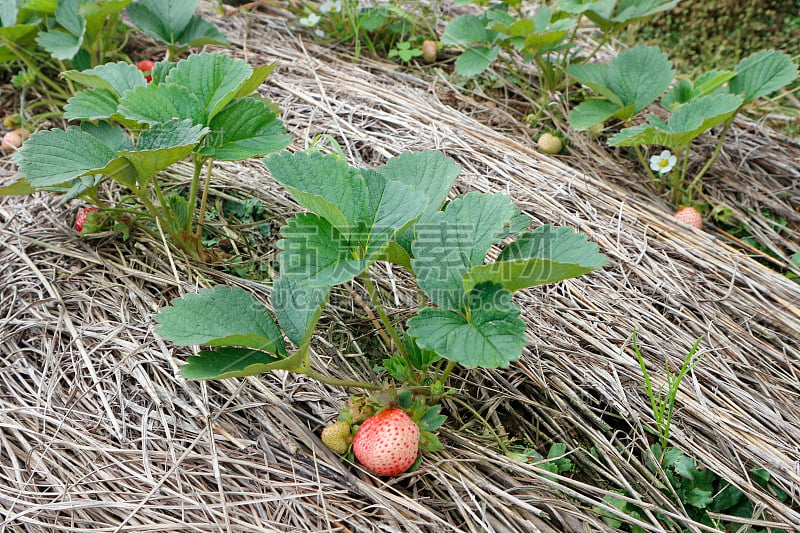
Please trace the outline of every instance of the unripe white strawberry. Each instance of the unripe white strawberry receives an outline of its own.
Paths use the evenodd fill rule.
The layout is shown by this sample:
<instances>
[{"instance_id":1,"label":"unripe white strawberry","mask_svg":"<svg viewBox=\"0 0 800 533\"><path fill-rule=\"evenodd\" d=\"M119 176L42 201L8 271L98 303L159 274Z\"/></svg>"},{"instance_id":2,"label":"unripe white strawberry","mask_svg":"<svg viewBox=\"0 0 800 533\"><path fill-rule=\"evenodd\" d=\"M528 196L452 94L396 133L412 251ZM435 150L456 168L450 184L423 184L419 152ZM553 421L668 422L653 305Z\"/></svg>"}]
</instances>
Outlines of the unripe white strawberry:
<instances>
[{"instance_id":1,"label":"unripe white strawberry","mask_svg":"<svg viewBox=\"0 0 800 533\"><path fill-rule=\"evenodd\" d=\"M558 137L549 133L542 133L537 143L538 149L542 152L548 154L559 154L563 146L562 140Z\"/></svg>"},{"instance_id":2,"label":"unripe white strawberry","mask_svg":"<svg viewBox=\"0 0 800 533\"><path fill-rule=\"evenodd\" d=\"M383 411L365 420L356 433L353 443L353 452L356 458L367 468L377 474L385 476L397 475L406 471L415 463L418 454L420 437L420 427L413 421L405 411L399 408L391 408Z\"/></svg>"},{"instance_id":3,"label":"unripe white strawberry","mask_svg":"<svg viewBox=\"0 0 800 533\"><path fill-rule=\"evenodd\" d=\"M693 207L689 206L681 209L675 213L674 217L678 220L697 229L702 229L702 215Z\"/></svg>"},{"instance_id":4,"label":"unripe white strawberry","mask_svg":"<svg viewBox=\"0 0 800 533\"><path fill-rule=\"evenodd\" d=\"M4 134L0 148L6 151L16 151L28 136L27 132L20 129L15 129Z\"/></svg>"},{"instance_id":5,"label":"unripe white strawberry","mask_svg":"<svg viewBox=\"0 0 800 533\"><path fill-rule=\"evenodd\" d=\"M426 64L430 64L436 61L438 53L438 45L436 41L430 40L424 40L422 46L422 59Z\"/></svg>"}]
</instances>

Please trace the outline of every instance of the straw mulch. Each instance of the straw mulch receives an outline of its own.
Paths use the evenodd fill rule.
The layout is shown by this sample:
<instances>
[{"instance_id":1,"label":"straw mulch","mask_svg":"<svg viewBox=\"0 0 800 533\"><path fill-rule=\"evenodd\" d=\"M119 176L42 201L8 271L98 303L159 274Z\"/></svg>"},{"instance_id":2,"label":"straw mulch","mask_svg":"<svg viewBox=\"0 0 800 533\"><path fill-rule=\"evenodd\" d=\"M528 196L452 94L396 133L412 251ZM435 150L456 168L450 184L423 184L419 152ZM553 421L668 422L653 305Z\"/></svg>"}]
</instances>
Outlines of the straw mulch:
<instances>
[{"instance_id":1,"label":"straw mulch","mask_svg":"<svg viewBox=\"0 0 800 533\"><path fill-rule=\"evenodd\" d=\"M526 129L499 112L383 63L345 61L286 27L283 20L260 14L217 19L236 46L230 52L256 65L278 60L281 66L262 90L280 104L297 149L322 132L336 136L354 166L374 166L406 150L440 149L464 167L457 189L508 193L538 223L568 225L588 234L611 259L601 272L518 295L531 339L523 358L506 370L460 371L451 383L458 395L510 441L546 452L552 442L563 442L577 470L572 476L552 476L539 465L510 459L461 403L444 405L450 420L440 435L447 449L427 457L419 471L383 480L332 455L317 439L321 426L334 418L347 393L284 373L210 383L187 382L178 377L179 360L190 353L165 343L154 332L152 315L175 297L215 283L237 283L266 299L270 286L225 275L210 266L193 264L137 234L127 243L111 236L91 240L77 237L69 227L77 208L45 195L0 199L0 520L3 531L345 531L488 532L609 530L598 515L606 495L620 491L644 511L641 520L617 517L651 531L706 531L660 491L661 482L646 469L647 428L653 424L630 339L635 328L657 387L664 383L664 362L676 367L699 336L703 357L681 386L673 428L674 444L744 491L756 504L756 522L790 530L800 529L796 487L800 487L800 286L758 263L714 232L691 231L672 220L664 202L632 179L626 181L600 153L574 149L569 159L539 156ZM316 367L334 376L370 378L373 372L358 352L372 341L356 284L340 290L315 347ZM215 187L259 197L280 217L291 212L291 203L258 162L220 165ZM400 318L410 315L413 302L401 272L378 265L387 301ZM769 132L771 156L762 168L794 170L799 150L787 140ZM730 141L721 164L742 169L760 142L744 132ZM792 499L782 503L749 478L749 469L762 466ZM747 173L754 191L773 187L761 173ZM262 261L273 259L275 250L262 250ZM602 171L577 171L595 163ZM456 107L441 102L446 92ZM655 515L671 516L671 526Z\"/></svg>"}]
</instances>

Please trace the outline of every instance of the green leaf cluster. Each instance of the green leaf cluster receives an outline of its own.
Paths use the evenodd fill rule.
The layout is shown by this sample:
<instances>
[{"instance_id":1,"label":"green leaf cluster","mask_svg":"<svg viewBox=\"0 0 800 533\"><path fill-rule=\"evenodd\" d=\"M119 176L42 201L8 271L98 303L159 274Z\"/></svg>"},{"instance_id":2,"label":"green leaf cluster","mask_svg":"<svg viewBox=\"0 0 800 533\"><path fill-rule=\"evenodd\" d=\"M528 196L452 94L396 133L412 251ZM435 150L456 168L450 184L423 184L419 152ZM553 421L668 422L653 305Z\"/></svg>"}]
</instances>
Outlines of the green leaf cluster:
<instances>
[{"instance_id":1,"label":"green leaf cluster","mask_svg":"<svg viewBox=\"0 0 800 533\"><path fill-rule=\"evenodd\" d=\"M0 4L0 63L9 62L21 59L30 61L35 59L30 55L37 44L51 59L71 61L77 68L87 68L104 59L101 51L107 47L112 51L115 47L114 40L127 31L121 21L120 13L133 0L3 0Z\"/></svg>"},{"instance_id":2,"label":"green leaf cluster","mask_svg":"<svg viewBox=\"0 0 800 533\"><path fill-rule=\"evenodd\" d=\"M526 232L529 221L506 195L470 193L451 200L442 208L460 169L453 161L436 152L404 153L374 170L354 168L334 156L316 152L277 153L263 160L273 177L282 184L300 206L307 210L290 218L282 230L278 258L280 274L273 287L273 307L285 334L297 345L304 346L318 318L320 301L334 285L345 283L360 275L373 299L377 297L367 270L375 261L390 261L409 270L432 303L407 322L408 332L400 336L379 303L375 302L382 320L400 352L384 360L384 368L399 381L433 385L425 376L433 367L440 368L441 359L471 367L505 367L520 356L526 342L525 325L511 296L515 291L588 273L607 263L595 244L569 229L545 226ZM161 335L186 344L209 344L213 339L187 338L176 332L171 324L188 322L203 332L204 319L196 311L185 317L174 309L188 310L187 303L176 303L159 317ZM501 251L495 262L485 262L490 248L522 232ZM225 314L246 316L246 311L226 302ZM248 328L237 331L239 340L254 332ZM226 376L230 374L230 361L225 359ZM239 365L237 372L251 371L246 368ZM252 342L243 348L256 349Z\"/></svg>"},{"instance_id":3,"label":"green leaf cluster","mask_svg":"<svg viewBox=\"0 0 800 533\"><path fill-rule=\"evenodd\" d=\"M91 198L101 176L111 178L128 188L147 210L151 218L157 218L174 243L194 257L201 259L199 225L196 233L192 229L200 172L204 165L214 160L234 161L268 154L285 148L290 141L272 103L251 94L263 83L273 69L273 64L253 69L243 61L218 53L200 53L175 63L164 61L153 67L153 79L149 84L136 66L121 62L105 64L85 71L68 71L64 76L86 88L70 98L65 106L65 118L82 123L64 130L56 129L35 133L13 156L24 182L34 189L66 187L72 196L86 194ZM155 177L160 172L188 156L192 158L195 170L188 198L163 195ZM202 194L207 195L208 179Z\"/></svg>"},{"instance_id":4,"label":"green leaf cluster","mask_svg":"<svg viewBox=\"0 0 800 533\"><path fill-rule=\"evenodd\" d=\"M175 58L188 49L207 45L228 46L228 41L218 29L195 12L199 6L200 0L137 0L126 9L126 13L132 22L142 31L167 46L170 58Z\"/></svg>"},{"instance_id":5,"label":"green leaf cluster","mask_svg":"<svg viewBox=\"0 0 800 533\"><path fill-rule=\"evenodd\" d=\"M65 107L65 118L84 122L80 127L39 132L33 135L13 157L23 176L34 188L67 183L84 176L102 174L131 187L143 185L157 173L194 152L204 157L227 160L239 160L272 152L283 148L290 142L270 103L246 95L265 80L271 68L253 69L244 62L222 54L201 53L176 63L161 62L156 69L164 78L147 83L142 73L133 65L120 62L101 65L90 70L65 72L66 77L87 87L69 99Z\"/></svg>"}]
</instances>

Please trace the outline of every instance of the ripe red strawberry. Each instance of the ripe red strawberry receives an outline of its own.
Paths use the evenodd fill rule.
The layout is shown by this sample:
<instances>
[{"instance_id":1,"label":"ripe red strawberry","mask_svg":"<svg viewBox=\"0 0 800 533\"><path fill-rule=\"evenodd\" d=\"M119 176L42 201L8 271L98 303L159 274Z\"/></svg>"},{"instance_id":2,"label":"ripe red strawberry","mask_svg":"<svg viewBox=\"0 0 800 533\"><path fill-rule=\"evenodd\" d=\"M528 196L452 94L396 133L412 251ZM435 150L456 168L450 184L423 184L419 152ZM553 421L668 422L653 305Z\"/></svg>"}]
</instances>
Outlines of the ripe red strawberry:
<instances>
[{"instance_id":1,"label":"ripe red strawberry","mask_svg":"<svg viewBox=\"0 0 800 533\"><path fill-rule=\"evenodd\" d=\"M78 213L75 220L75 230L81 233L83 229L88 217L88 213L99 210L96 208L85 208Z\"/></svg>"},{"instance_id":2,"label":"ripe red strawberry","mask_svg":"<svg viewBox=\"0 0 800 533\"><path fill-rule=\"evenodd\" d=\"M410 468L417 458L420 438L420 430L418 426L409 416L406 412L399 408L391 408L383 411L365 420L356 433L353 443L353 452L356 458L366 467L377 474L387 476L403 473Z\"/></svg>"},{"instance_id":3,"label":"ripe red strawberry","mask_svg":"<svg viewBox=\"0 0 800 533\"><path fill-rule=\"evenodd\" d=\"M345 454L348 450L352 441L351 427L348 422L340 420L325 427L322 432L321 437L322 442L331 450L340 455Z\"/></svg>"},{"instance_id":4,"label":"ripe red strawberry","mask_svg":"<svg viewBox=\"0 0 800 533\"><path fill-rule=\"evenodd\" d=\"M675 213L674 217L678 220L697 229L702 229L702 215L693 207L689 206L681 209Z\"/></svg>"},{"instance_id":5,"label":"ripe red strawberry","mask_svg":"<svg viewBox=\"0 0 800 533\"><path fill-rule=\"evenodd\" d=\"M142 60L136 63L136 67L145 74L145 78L148 83L152 81L152 77L151 73L156 64L152 61L148 60Z\"/></svg>"}]
</instances>

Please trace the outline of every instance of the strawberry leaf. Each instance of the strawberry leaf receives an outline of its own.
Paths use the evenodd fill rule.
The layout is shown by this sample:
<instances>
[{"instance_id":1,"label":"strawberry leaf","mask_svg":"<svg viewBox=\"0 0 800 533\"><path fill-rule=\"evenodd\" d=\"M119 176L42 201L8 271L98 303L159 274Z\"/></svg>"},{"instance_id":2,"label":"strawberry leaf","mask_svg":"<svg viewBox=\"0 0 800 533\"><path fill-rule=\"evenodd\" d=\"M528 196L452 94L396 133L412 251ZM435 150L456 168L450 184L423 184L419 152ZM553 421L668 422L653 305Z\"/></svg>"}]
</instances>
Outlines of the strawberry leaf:
<instances>
[{"instance_id":1,"label":"strawberry leaf","mask_svg":"<svg viewBox=\"0 0 800 533\"><path fill-rule=\"evenodd\" d=\"M745 103L767 95L794 81L798 75L797 67L788 54L775 50L763 50L744 59L735 67L736 75L730 82L729 87L731 92L742 96Z\"/></svg>"},{"instance_id":2,"label":"strawberry leaf","mask_svg":"<svg viewBox=\"0 0 800 533\"><path fill-rule=\"evenodd\" d=\"M512 301L511 294L500 285L487 282L475 286L469 295L467 301L468 312L464 314L440 308L422 308L418 315L408 320L408 333L416 339L418 345L422 348L433 350L448 359L470 367L505 368L513 361L520 357L526 341L525 324L520 317L519 307Z\"/></svg>"},{"instance_id":3,"label":"strawberry leaf","mask_svg":"<svg viewBox=\"0 0 800 533\"><path fill-rule=\"evenodd\" d=\"M236 161L280 151L291 143L291 137L284 134L285 130L281 121L271 112L266 104L254 98L243 98L234 101L213 118L209 125L211 132L204 147L200 150L201 154L210 156L219 160Z\"/></svg>"},{"instance_id":4,"label":"strawberry leaf","mask_svg":"<svg viewBox=\"0 0 800 533\"><path fill-rule=\"evenodd\" d=\"M518 211L506 195L495 195L473 192L450 201L445 210L433 214L424 225L418 224L416 228L417 238L412 244L413 257L412 264L419 285L436 305L455 311L461 311L466 297L463 286L463 276L474 266L483 264L489 248Z\"/></svg>"},{"instance_id":5,"label":"strawberry leaf","mask_svg":"<svg viewBox=\"0 0 800 533\"><path fill-rule=\"evenodd\" d=\"M365 270L369 264L369 260L362 258L354 258L350 244L342 234L326 220L314 214L301 214L289 219L282 230L283 239L278 242L278 246L282 251L278 255L281 274L302 284L317 287L328 287L350 280Z\"/></svg>"},{"instance_id":6,"label":"strawberry leaf","mask_svg":"<svg viewBox=\"0 0 800 533\"><path fill-rule=\"evenodd\" d=\"M732 94L714 94L695 99L677 108L665 124L651 116L647 117L651 123L624 129L609 139L608 143L613 146L663 145L674 150L680 150L698 136L704 132L724 122L736 113L742 104L742 97Z\"/></svg>"},{"instance_id":7,"label":"strawberry leaf","mask_svg":"<svg viewBox=\"0 0 800 533\"><path fill-rule=\"evenodd\" d=\"M207 130L201 126L192 126L190 120L179 121L174 120L164 124L160 124L142 132L137 141L136 149L118 152L118 156L128 161L136 170L138 175L143 178L151 177L189 155Z\"/></svg>"},{"instance_id":8,"label":"strawberry leaf","mask_svg":"<svg viewBox=\"0 0 800 533\"><path fill-rule=\"evenodd\" d=\"M64 118L67 120L102 120L110 118L117 112L118 102L118 95L111 90L103 88L92 88L77 93L68 100L64 108Z\"/></svg>"},{"instance_id":9,"label":"strawberry leaf","mask_svg":"<svg viewBox=\"0 0 800 533\"><path fill-rule=\"evenodd\" d=\"M250 96L254 92L263 84L273 71L277 65L277 61L267 65L263 65L254 69L248 80L240 86L235 96L238 98Z\"/></svg>"},{"instance_id":10,"label":"strawberry leaf","mask_svg":"<svg viewBox=\"0 0 800 533\"><path fill-rule=\"evenodd\" d=\"M580 106L570 114L569 120L573 127L586 129L613 116L625 121L652 103L668 88L674 77L674 71L667 55L657 47L641 45L622 52L610 64L575 64L566 69L567 74L598 93L608 104L593 103ZM590 125L588 117L593 117L599 121ZM577 111L577 116L572 115Z\"/></svg>"},{"instance_id":11,"label":"strawberry leaf","mask_svg":"<svg viewBox=\"0 0 800 533\"><path fill-rule=\"evenodd\" d=\"M263 305L253 296L241 289L219 286L212 289L204 289L196 294L189 294L173 301L171 306L162 310L155 318L158 323L156 330L161 336L182 346L201 345L233 347L237 346L266 351L278 355L285 355L286 351L281 331Z\"/></svg>"},{"instance_id":12,"label":"strawberry leaf","mask_svg":"<svg viewBox=\"0 0 800 533\"><path fill-rule=\"evenodd\" d=\"M139 29L152 37L165 43L173 43L175 38L181 34L189 23L201 0L138 0L126 8L126 13Z\"/></svg>"},{"instance_id":13,"label":"strawberry leaf","mask_svg":"<svg viewBox=\"0 0 800 533\"><path fill-rule=\"evenodd\" d=\"M281 276L274 279L271 297L271 303L279 323L286 335L294 344L299 346L304 338L308 333L309 328L315 326L313 319L319 308L326 301L328 293L328 287L311 287L299 284L293 280L286 277Z\"/></svg>"},{"instance_id":14,"label":"strawberry leaf","mask_svg":"<svg viewBox=\"0 0 800 533\"><path fill-rule=\"evenodd\" d=\"M208 45L229 46L229 43L223 34L213 25L198 15L193 15L189 22L175 41L175 44L183 45L180 48L193 48Z\"/></svg>"},{"instance_id":15,"label":"strawberry leaf","mask_svg":"<svg viewBox=\"0 0 800 533\"><path fill-rule=\"evenodd\" d=\"M364 179L358 171L349 167L345 161L339 161L331 155L281 152L263 160L275 180L282 184L299 204L325 219L340 232L346 234L358 227L365 216L367 199L366 185Z\"/></svg>"},{"instance_id":16,"label":"strawberry leaf","mask_svg":"<svg viewBox=\"0 0 800 533\"><path fill-rule=\"evenodd\" d=\"M190 119L196 124L204 124L205 115L202 101L185 86L168 83L157 84L151 84L128 91L121 96L118 112L127 119L151 125L167 122L175 118L180 119Z\"/></svg>"},{"instance_id":17,"label":"strawberry leaf","mask_svg":"<svg viewBox=\"0 0 800 533\"><path fill-rule=\"evenodd\" d=\"M187 363L180 368L181 374L184 378L193 380L208 379L222 379L236 377L245 377L273 370L290 370L296 367L297 362L295 357L277 357L267 352L248 348L224 347L214 350L201 350L197 356L191 356L187 358Z\"/></svg>"},{"instance_id":18,"label":"strawberry leaf","mask_svg":"<svg viewBox=\"0 0 800 533\"><path fill-rule=\"evenodd\" d=\"M419 445L419 449L424 452L433 452L438 451L444 449L444 446L435 434L429 431L421 431L420 436Z\"/></svg>"},{"instance_id":19,"label":"strawberry leaf","mask_svg":"<svg viewBox=\"0 0 800 533\"><path fill-rule=\"evenodd\" d=\"M115 16L131 3L132 0L102 0L104 1L87 2L82 4L78 10L85 20L86 24L86 35L89 41L93 42L102 30L108 17Z\"/></svg>"},{"instance_id":20,"label":"strawberry leaf","mask_svg":"<svg viewBox=\"0 0 800 533\"><path fill-rule=\"evenodd\" d=\"M116 157L116 153L93 135L74 126L64 130L56 129L33 134L13 156L13 160L18 164L20 173L35 188L51 185L57 185L87 174L96 173Z\"/></svg>"},{"instance_id":21,"label":"strawberry leaf","mask_svg":"<svg viewBox=\"0 0 800 533\"><path fill-rule=\"evenodd\" d=\"M473 267L463 278L464 290L468 293L477 284L488 281L502 285L507 290L512 292L529 287L550 283L585 274L605 265L607 261L606 256L599 253L597 244L589 242L584 234L576 233L570 228L544 225L531 232L522 235L502 251L496 262Z\"/></svg>"},{"instance_id":22,"label":"strawberry leaf","mask_svg":"<svg viewBox=\"0 0 800 533\"><path fill-rule=\"evenodd\" d=\"M166 77L166 82L184 86L201 102L204 113L203 121L207 123L235 97L240 87L244 85L251 77L253 70L246 62L232 58L225 54L204 52L190 55L187 59L179 62Z\"/></svg>"},{"instance_id":23,"label":"strawberry leaf","mask_svg":"<svg viewBox=\"0 0 800 533\"><path fill-rule=\"evenodd\" d=\"M147 85L143 73L137 69L135 65L121 62L100 65L89 70L81 71L74 70L62 72L62 77L66 78L81 84L89 88L98 88L112 90L118 96L128 90Z\"/></svg>"},{"instance_id":24,"label":"strawberry leaf","mask_svg":"<svg viewBox=\"0 0 800 533\"><path fill-rule=\"evenodd\" d=\"M423 195L425 204L423 211L414 225L425 225L433 214L439 210L460 173L460 167L451 159L444 156L441 152L429 151L421 152L406 152L396 157L389 159L386 164L379 168L377 172L388 180L404 183ZM411 242L414 236L413 227L397 235L397 240L407 251L411 251Z\"/></svg>"}]
</instances>

